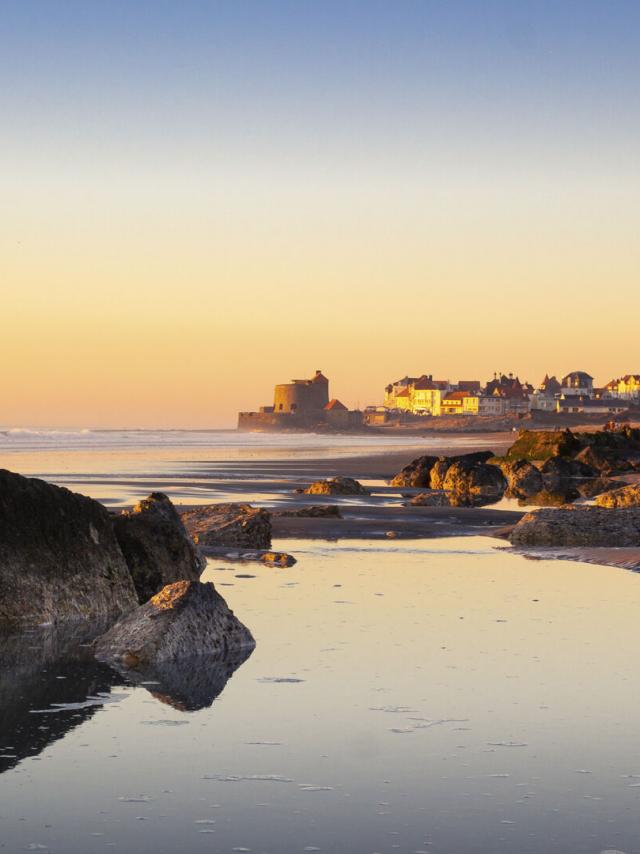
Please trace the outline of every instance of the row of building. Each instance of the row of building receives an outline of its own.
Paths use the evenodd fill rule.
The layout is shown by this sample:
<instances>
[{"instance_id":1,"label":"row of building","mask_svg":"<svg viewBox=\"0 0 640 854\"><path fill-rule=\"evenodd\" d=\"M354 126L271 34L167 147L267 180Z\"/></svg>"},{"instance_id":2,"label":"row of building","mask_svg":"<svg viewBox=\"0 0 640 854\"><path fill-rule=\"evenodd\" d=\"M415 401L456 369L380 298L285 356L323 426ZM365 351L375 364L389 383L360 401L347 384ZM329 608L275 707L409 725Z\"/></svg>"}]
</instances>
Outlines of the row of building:
<instances>
[{"instance_id":1,"label":"row of building","mask_svg":"<svg viewBox=\"0 0 640 854\"><path fill-rule=\"evenodd\" d=\"M623 413L633 406L640 407L640 374L628 375L611 381L604 388L595 388L592 376L582 371L575 371L560 379L546 375L537 389L512 374L496 374L484 385L478 380L463 380L453 383L425 374L419 377L405 377L386 386L383 405L367 407L366 411L351 410L337 399L329 397L329 379L318 369L313 377L276 385L272 404L264 405L257 411L239 413L238 427L245 430L330 429L353 429L365 424L382 424L398 419L426 416L453 416L457 415L488 416L523 415L533 410L552 412L585 413L616 415Z\"/></svg>"},{"instance_id":2,"label":"row of building","mask_svg":"<svg viewBox=\"0 0 640 854\"><path fill-rule=\"evenodd\" d=\"M483 385L480 380L463 380L453 383L425 374L419 377L405 377L386 386L383 405L367 408L368 420L375 420L375 414L393 416L407 414L418 416L438 416L461 415L498 416L513 414L525 414L532 410L555 412L619 414L633 406L640 406L640 374L629 374L611 381L602 388L594 387L594 378L584 371L574 371L559 379L547 374L537 388L513 374L494 374L493 379Z\"/></svg>"}]
</instances>

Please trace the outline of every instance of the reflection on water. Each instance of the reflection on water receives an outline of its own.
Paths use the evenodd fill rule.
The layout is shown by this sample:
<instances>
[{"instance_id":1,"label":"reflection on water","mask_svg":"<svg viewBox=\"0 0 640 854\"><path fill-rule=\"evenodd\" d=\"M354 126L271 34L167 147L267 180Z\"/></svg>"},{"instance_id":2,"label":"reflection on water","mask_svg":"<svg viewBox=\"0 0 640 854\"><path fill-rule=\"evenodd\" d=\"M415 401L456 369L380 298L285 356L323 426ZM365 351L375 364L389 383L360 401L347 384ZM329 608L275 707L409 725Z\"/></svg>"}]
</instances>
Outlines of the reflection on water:
<instances>
[{"instance_id":1,"label":"reflection on water","mask_svg":"<svg viewBox=\"0 0 640 854\"><path fill-rule=\"evenodd\" d=\"M0 776L0 840L8 852L41 846L67 854L92 854L112 847L126 852L366 852L434 852L484 854L597 854L608 849L637 853L640 827L640 753L637 742L640 677L634 654L640 642L640 579L631 573L581 564L525 560L481 537L427 541L336 544L288 541L299 562L291 569L256 568L254 578L234 578L218 560L211 563L204 577L224 582L227 601L256 637L257 647L210 706L197 669L133 681L83 660L67 665L53 653L29 664L30 649L16 650L3 684L2 753L19 753L21 759ZM78 704L89 697L115 701L39 715L54 702ZM53 738L37 727L59 726L66 722Z\"/></svg>"},{"instance_id":2,"label":"reflection on water","mask_svg":"<svg viewBox=\"0 0 640 854\"><path fill-rule=\"evenodd\" d=\"M169 662L143 671L125 670L119 672L94 659L91 640L108 627L95 624L91 629L81 626L44 626L21 634L5 635L0 638L0 773L14 767L25 757L36 757L51 744L88 720L102 707L127 699L129 693L113 691L116 686L140 685L157 700L181 712L190 712L209 707L221 692L234 672L251 654L251 649L227 657L217 656L203 657L177 665Z\"/></svg>"}]
</instances>

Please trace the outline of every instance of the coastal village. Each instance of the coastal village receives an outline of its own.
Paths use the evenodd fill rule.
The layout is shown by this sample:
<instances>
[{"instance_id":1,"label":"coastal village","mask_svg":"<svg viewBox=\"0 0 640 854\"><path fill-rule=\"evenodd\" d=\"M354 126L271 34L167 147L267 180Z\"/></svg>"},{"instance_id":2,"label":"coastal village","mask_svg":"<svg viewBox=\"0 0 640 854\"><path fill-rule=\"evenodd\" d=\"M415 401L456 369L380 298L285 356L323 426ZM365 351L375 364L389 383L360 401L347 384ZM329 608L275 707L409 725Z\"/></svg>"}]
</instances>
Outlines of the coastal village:
<instances>
[{"instance_id":1,"label":"coastal village","mask_svg":"<svg viewBox=\"0 0 640 854\"><path fill-rule=\"evenodd\" d=\"M461 416L484 418L522 418L546 413L579 416L603 416L614 419L640 415L640 373L628 374L612 379L603 387L595 386L593 377L585 371L577 370L560 377L546 375L537 387L513 374L497 373L487 383L478 379L451 381L447 379L434 379L433 375L407 376L385 385L382 403L368 406L363 410L351 410L339 400L329 396L329 379L318 369L313 377L275 385L273 404L263 406L257 411L239 413L238 427L242 430L307 429L324 426L330 429L350 429L366 426L426 424L426 419Z\"/></svg>"}]
</instances>

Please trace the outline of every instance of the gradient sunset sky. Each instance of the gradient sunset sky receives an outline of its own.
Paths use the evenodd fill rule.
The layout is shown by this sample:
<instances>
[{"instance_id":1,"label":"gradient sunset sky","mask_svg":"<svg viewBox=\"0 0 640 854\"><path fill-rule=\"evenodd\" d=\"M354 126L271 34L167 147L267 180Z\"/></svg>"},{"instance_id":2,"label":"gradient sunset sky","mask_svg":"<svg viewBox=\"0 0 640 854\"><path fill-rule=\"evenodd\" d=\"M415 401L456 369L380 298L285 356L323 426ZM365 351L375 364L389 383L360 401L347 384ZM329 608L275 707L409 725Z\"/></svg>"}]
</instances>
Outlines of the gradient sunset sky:
<instances>
[{"instance_id":1,"label":"gradient sunset sky","mask_svg":"<svg viewBox=\"0 0 640 854\"><path fill-rule=\"evenodd\" d=\"M273 384L322 370L332 381L331 393L350 405L380 402L385 383L409 373L484 380L500 369L537 383L546 372L590 371L599 383L640 368L640 132L640 3L619 1L399 0L256 2L9 0L3 4L0 31L1 112L0 279L2 290L0 421L3 425L150 426L233 426L236 411L271 402Z\"/></svg>"}]
</instances>

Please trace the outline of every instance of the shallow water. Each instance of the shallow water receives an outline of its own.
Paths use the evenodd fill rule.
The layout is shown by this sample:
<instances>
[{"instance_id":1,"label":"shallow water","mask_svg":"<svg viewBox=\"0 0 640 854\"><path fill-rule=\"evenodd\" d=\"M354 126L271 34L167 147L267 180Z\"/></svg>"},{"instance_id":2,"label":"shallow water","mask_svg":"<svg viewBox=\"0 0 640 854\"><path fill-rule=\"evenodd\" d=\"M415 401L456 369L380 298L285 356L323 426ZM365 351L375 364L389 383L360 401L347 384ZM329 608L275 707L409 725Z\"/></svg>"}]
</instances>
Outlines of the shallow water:
<instances>
[{"instance_id":1,"label":"shallow water","mask_svg":"<svg viewBox=\"0 0 640 854\"><path fill-rule=\"evenodd\" d=\"M299 563L288 570L212 562L205 572L257 638L257 649L229 677L217 664L187 668L135 684L103 666L64 657L52 641L40 656L37 634L8 649L16 662L0 679L0 769L0 846L6 851L47 850L69 854L115 850L131 852L383 852L565 852L640 851L640 751L637 738L640 677L636 661L640 638L640 579L631 573L583 564L525 560L483 537L440 540L348 543L286 542Z\"/></svg>"},{"instance_id":2,"label":"shallow water","mask_svg":"<svg viewBox=\"0 0 640 854\"><path fill-rule=\"evenodd\" d=\"M273 504L280 493L290 493L292 488L335 473L326 463L331 460L339 464L357 457L379 457L396 452L406 452L406 461L422 453L439 453L442 448L484 448L489 440L486 434L433 435L429 437L350 434L262 433L242 433L232 430L60 430L0 428L0 466L27 475L36 476L93 497L111 506L131 504L155 490L165 491L177 504L196 504L229 500Z\"/></svg>"}]
</instances>

